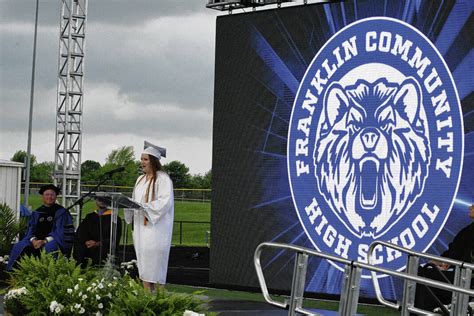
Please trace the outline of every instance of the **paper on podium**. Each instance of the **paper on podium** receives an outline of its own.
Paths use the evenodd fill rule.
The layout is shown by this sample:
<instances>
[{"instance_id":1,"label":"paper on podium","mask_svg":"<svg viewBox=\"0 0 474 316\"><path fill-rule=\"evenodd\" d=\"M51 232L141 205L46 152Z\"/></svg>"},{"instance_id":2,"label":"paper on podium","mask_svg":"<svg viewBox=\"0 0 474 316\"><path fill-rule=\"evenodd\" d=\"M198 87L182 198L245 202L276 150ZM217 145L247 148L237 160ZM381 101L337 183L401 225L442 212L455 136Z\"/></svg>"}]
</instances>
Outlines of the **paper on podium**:
<instances>
[{"instance_id":1,"label":"paper on podium","mask_svg":"<svg viewBox=\"0 0 474 316\"><path fill-rule=\"evenodd\" d=\"M142 207L141 205L124 195L120 193L110 192L97 192L93 194L95 195L93 196L98 197L105 201L108 206L112 206L112 205L114 201L115 205L119 208L138 209Z\"/></svg>"}]
</instances>

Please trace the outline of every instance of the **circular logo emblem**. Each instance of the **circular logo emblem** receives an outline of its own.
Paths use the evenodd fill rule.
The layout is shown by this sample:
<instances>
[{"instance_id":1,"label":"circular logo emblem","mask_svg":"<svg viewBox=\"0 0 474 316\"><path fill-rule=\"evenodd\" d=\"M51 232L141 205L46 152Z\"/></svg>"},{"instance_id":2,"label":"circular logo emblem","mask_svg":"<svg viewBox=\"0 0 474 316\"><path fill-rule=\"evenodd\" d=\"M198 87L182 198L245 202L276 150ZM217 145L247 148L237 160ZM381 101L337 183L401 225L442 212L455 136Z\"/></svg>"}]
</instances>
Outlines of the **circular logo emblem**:
<instances>
[{"instance_id":1,"label":"circular logo emblem","mask_svg":"<svg viewBox=\"0 0 474 316\"><path fill-rule=\"evenodd\" d=\"M306 233L316 249L352 260L367 262L367 249L374 240L385 240L416 251L426 251L437 237L449 215L458 186L462 167L463 141L463 125L459 99L452 77L443 59L432 43L421 33L410 25L391 18L377 17L357 21L338 32L317 53L302 79L293 107L288 135L287 157L290 186L296 211ZM406 259L397 251L376 248L374 262L395 269L402 269Z\"/></svg>"}]
</instances>

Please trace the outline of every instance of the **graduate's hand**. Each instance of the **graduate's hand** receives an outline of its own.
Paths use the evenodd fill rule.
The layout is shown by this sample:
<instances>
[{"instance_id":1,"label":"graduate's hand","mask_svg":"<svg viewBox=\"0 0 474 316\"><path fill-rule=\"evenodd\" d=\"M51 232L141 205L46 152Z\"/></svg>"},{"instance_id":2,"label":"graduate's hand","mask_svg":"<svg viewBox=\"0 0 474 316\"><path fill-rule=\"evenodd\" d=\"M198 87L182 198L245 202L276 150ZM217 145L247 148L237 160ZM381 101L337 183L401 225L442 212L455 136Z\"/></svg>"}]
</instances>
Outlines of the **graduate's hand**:
<instances>
[{"instance_id":1,"label":"graduate's hand","mask_svg":"<svg viewBox=\"0 0 474 316\"><path fill-rule=\"evenodd\" d=\"M46 243L46 241L44 240L33 240L32 242L34 250L35 249L39 249L45 245Z\"/></svg>"}]
</instances>

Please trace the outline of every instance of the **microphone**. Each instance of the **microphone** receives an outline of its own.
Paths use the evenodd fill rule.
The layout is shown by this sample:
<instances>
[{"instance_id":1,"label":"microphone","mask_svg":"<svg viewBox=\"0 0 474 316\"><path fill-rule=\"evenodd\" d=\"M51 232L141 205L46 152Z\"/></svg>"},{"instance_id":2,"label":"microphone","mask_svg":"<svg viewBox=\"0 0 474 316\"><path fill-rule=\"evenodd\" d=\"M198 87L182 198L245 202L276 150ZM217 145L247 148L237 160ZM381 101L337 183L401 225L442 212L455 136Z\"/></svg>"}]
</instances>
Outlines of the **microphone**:
<instances>
[{"instance_id":1,"label":"microphone","mask_svg":"<svg viewBox=\"0 0 474 316\"><path fill-rule=\"evenodd\" d=\"M124 171L126 169L124 168L126 167L122 166L104 173L104 176L109 176L115 173Z\"/></svg>"}]
</instances>

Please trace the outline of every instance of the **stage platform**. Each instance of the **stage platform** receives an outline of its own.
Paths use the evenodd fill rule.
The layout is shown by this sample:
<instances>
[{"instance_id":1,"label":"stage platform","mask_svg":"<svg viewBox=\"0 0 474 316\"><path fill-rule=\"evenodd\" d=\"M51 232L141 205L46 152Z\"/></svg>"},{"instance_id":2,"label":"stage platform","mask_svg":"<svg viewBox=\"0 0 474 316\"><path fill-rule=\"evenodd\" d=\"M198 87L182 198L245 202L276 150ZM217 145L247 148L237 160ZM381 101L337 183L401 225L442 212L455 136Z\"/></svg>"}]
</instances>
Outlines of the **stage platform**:
<instances>
[{"instance_id":1,"label":"stage platform","mask_svg":"<svg viewBox=\"0 0 474 316\"><path fill-rule=\"evenodd\" d=\"M167 283L172 284L213 288L209 282L209 248L205 247L172 247L170 255ZM212 299L209 303L209 311L217 312L222 316L244 315L255 316L270 316L288 315L288 311L273 306L264 302L254 301L242 299L222 299ZM126 250L125 262L135 258L133 248L129 247L120 250ZM328 316L338 315L336 311L309 309L321 315ZM4 314L3 296L1 296L0 303L0 315ZM117 257L122 258L123 252ZM210 299L205 297L204 300Z\"/></svg>"},{"instance_id":2,"label":"stage platform","mask_svg":"<svg viewBox=\"0 0 474 316\"><path fill-rule=\"evenodd\" d=\"M284 316L288 315L288 311L274 307L268 304L261 302L242 300L223 300L218 299L210 301L209 305L209 311L218 312L220 316L234 316L238 315L243 316ZM336 316L339 314L335 311L331 311L315 309L309 309L315 313L326 316ZM0 296L0 315L4 315L4 307L3 296Z\"/></svg>"},{"instance_id":3,"label":"stage platform","mask_svg":"<svg viewBox=\"0 0 474 316\"><path fill-rule=\"evenodd\" d=\"M251 301L241 300L223 300L217 299L210 302L210 311L218 312L220 316L234 316L238 315L253 316L284 316L288 315L288 311L278 308L266 303L262 302ZM316 314L327 316L336 316L339 314L335 311L332 311L316 309L308 309Z\"/></svg>"}]
</instances>

